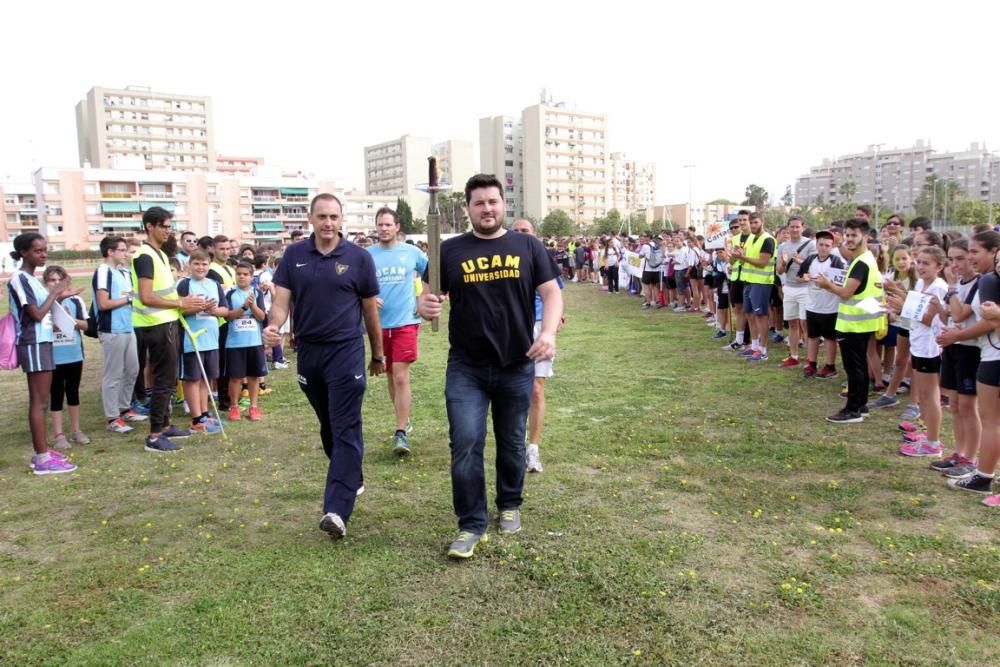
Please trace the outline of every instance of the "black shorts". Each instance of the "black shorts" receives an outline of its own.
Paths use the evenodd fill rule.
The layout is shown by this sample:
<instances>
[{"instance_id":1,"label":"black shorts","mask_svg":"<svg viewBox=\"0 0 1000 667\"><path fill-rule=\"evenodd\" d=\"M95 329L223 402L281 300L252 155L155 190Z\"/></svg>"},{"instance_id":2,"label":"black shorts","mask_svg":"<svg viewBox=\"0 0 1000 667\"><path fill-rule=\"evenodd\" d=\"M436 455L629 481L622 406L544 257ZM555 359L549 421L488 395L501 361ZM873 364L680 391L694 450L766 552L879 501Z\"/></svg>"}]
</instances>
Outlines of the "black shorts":
<instances>
[{"instance_id":1,"label":"black shorts","mask_svg":"<svg viewBox=\"0 0 1000 667\"><path fill-rule=\"evenodd\" d=\"M772 289L770 295L770 305L775 308L783 308L783 295L779 284L772 284Z\"/></svg>"},{"instance_id":2,"label":"black shorts","mask_svg":"<svg viewBox=\"0 0 1000 667\"><path fill-rule=\"evenodd\" d=\"M995 360L991 361L981 361L976 372L976 378L977 382L994 387L1000 387L1000 360Z\"/></svg>"},{"instance_id":3,"label":"black shorts","mask_svg":"<svg viewBox=\"0 0 1000 667\"><path fill-rule=\"evenodd\" d=\"M705 285L710 288L715 288L715 278L713 273L707 272L704 277Z\"/></svg>"},{"instance_id":4,"label":"black shorts","mask_svg":"<svg viewBox=\"0 0 1000 667\"><path fill-rule=\"evenodd\" d=\"M945 389L952 390L964 395L976 395L976 376L980 361L981 349L977 346L954 344L944 348L941 356L940 387Z\"/></svg>"},{"instance_id":5,"label":"black shorts","mask_svg":"<svg viewBox=\"0 0 1000 667\"><path fill-rule=\"evenodd\" d=\"M700 268L693 268L689 270L688 279L691 280L702 280L703 276L702 272Z\"/></svg>"},{"instance_id":6,"label":"black shorts","mask_svg":"<svg viewBox=\"0 0 1000 667\"><path fill-rule=\"evenodd\" d=\"M718 291L717 294L718 299L717 308L720 309L728 309L730 305L729 302L729 297L728 293L723 293L722 291Z\"/></svg>"},{"instance_id":7,"label":"black shorts","mask_svg":"<svg viewBox=\"0 0 1000 667\"><path fill-rule=\"evenodd\" d=\"M198 381L203 378L195 352L184 352L181 360L180 379L184 381ZM200 351L202 363L204 366L207 379L217 379L219 376L219 349Z\"/></svg>"},{"instance_id":8,"label":"black shorts","mask_svg":"<svg viewBox=\"0 0 1000 667\"><path fill-rule=\"evenodd\" d=\"M743 300L744 287L745 283L741 281L730 281L730 288L729 290L731 303L735 306L742 306Z\"/></svg>"},{"instance_id":9,"label":"black shorts","mask_svg":"<svg viewBox=\"0 0 1000 667\"><path fill-rule=\"evenodd\" d=\"M226 348L226 366L229 378L262 377L268 375L265 353L262 346L252 346L254 347Z\"/></svg>"},{"instance_id":10,"label":"black shorts","mask_svg":"<svg viewBox=\"0 0 1000 667\"><path fill-rule=\"evenodd\" d=\"M660 282L661 272L657 270L653 270L651 271L647 270L642 272L641 281L643 285L658 285Z\"/></svg>"},{"instance_id":11,"label":"black shorts","mask_svg":"<svg viewBox=\"0 0 1000 667\"><path fill-rule=\"evenodd\" d=\"M677 289L677 285L676 280L674 275L666 276L664 281L667 289L672 290Z\"/></svg>"},{"instance_id":12,"label":"black shorts","mask_svg":"<svg viewBox=\"0 0 1000 667\"><path fill-rule=\"evenodd\" d=\"M807 336L811 339L823 338L827 340L836 340L836 327L837 313L832 313L826 314L807 311L806 316Z\"/></svg>"},{"instance_id":13,"label":"black shorts","mask_svg":"<svg viewBox=\"0 0 1000 667\"><path fill-rule=\"evenodd\" d=\"M909 330L904 328L898 327L897 334L897 339L901 337L902 338L909 338L910 334Z\"/></svg>"},{"instance_id":14,"label":"black shorts","mask_svg":"<svg viewBox=\"0 0 1000 667\"><path fill-rule=\"evenodd\" d=\"M911 367L913 371L924 373L931 373L935 374L940 373L942 364L941 363L941 356L929 358L918 357L911 355Z\"/></svg>"}]
</instances>

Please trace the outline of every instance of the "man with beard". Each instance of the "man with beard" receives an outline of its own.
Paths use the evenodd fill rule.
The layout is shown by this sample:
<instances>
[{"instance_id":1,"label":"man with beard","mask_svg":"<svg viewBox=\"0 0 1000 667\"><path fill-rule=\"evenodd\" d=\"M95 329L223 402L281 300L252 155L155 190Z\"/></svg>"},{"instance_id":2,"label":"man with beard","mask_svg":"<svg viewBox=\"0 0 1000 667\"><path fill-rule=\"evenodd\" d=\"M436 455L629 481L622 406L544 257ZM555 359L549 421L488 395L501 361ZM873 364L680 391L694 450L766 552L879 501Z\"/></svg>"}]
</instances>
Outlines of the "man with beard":
<instances>
[{"instance_id":1,"label":"man with beard","mask_svg":"<svg viewBox=\"0 0 1000 667\"><path fill-rule=\"evenodd\" d=\"M171 425L169 419L170 398L177 384L178 370L179 313L181 309L205 307L203 296L179 297L168 262L167 248L176 248L176 240L172 233L171 213L160 207L150 207L142 216L147 239L133 257L131 271L133 300L132 321L136 337L141 378L143 371L142 366L148 361L152 369L153 385L149 409L150 432L145 443L145 450L156 453L180 450L169 438L187 438L191 432Z\"/></svg>"},{"instance_id":2,"label":"man with beard","mask_svg":"<svg viewBox=\"0 0 1000 667\"><path fill-rule=\"evenodd\" d=\"M470 178L464 188L472 231L443 242L440 254L441 295L433 293L427 285L418 301L418 313L427 320L440 315L445 298L452 302L449 324L449 352L445 389L449 427L453 502L460 529L448 552L450 558L466 559L473 555L476 544L487 539L488 521L484 467L487 410L492 409L494 434L497 445L496 471L500 534L517 533L521 528L520 510L525 472L525 427L531 401L535 362L554 358L556 334L564 307L552 264L540 241L529 234L508 233L501 224L505 218L504 188L496 176L479 174ZM543 321L537 338L532 342L534 319L534 297L536 290L543 301Z\"/></svg>"}]
</instances>

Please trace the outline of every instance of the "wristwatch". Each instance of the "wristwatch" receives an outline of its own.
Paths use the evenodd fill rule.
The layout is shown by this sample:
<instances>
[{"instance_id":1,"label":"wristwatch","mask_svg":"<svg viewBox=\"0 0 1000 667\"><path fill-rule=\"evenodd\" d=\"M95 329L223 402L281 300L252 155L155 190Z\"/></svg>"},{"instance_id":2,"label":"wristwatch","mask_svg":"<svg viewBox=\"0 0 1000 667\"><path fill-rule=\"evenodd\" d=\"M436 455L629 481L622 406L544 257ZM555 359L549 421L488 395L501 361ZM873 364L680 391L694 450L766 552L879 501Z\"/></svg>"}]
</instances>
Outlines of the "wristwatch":
<instances>
[{"instance_id":1,"label":"wristwatch","mask_svg":"<svg viewBox=\"0 0 1000 667\"><path fill-rule=\"evenodd\" d=\"M372 362L377 362L383 364L381 365L385 365L386 360L386 356L377 357L373 356L372 358Z\"/></svg>"}]
</instances>

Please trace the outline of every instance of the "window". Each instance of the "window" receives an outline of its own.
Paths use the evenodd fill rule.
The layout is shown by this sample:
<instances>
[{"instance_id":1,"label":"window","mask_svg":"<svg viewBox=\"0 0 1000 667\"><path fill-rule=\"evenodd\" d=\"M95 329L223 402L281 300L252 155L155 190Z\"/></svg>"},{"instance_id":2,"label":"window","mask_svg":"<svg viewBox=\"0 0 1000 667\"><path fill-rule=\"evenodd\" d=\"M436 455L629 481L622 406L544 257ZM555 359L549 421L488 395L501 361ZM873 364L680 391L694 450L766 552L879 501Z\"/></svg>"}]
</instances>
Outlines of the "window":
<instances>
[{"instance_id":1,"label":"window","mask_svg":"<svg viewBox=\"0 0 1000 667\"><path fill-rule=\"evenodd\" d=\"M508 167L513 167L514 163L513 160L505 160L505 166Z\"/></svg>"}]
</instances>

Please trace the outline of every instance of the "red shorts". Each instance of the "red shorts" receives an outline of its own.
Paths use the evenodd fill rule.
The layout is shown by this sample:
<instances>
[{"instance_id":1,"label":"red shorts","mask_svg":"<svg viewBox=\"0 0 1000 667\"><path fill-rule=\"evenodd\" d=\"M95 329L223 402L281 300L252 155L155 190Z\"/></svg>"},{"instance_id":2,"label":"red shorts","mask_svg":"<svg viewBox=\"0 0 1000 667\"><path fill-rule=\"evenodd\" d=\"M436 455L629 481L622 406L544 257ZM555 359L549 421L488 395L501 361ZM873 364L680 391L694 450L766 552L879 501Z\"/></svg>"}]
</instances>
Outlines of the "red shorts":
<instances>
[{"instance_id":1,"label":"red shorts","mask_svg":"<svg viewBox=\"0 0 1000 667\"><path fill-rule=\"evenodd\" d=\"M417 360L419 323L394 328L382 330L383 353L386 358L386 369L390 369L393 362L413 362Z\"/></svg>"}]
</instances>

